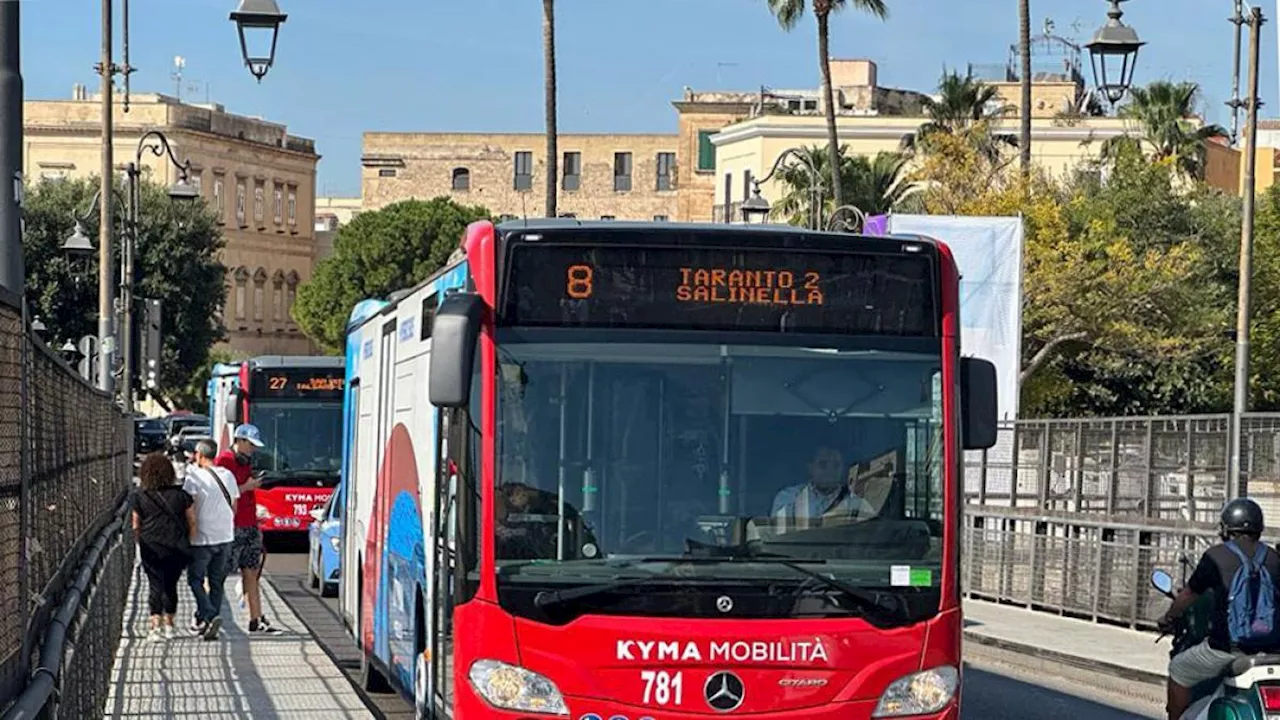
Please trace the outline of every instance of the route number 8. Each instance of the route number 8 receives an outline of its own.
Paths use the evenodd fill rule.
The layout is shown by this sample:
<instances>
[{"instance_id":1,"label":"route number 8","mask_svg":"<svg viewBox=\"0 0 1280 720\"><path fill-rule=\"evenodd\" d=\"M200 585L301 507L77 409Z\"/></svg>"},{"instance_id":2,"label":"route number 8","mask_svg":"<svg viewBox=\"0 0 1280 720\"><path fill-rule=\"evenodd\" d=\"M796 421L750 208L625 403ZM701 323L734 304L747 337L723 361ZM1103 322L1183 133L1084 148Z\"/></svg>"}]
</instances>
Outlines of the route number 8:
<instances>
[{"instance_id":1,"label":"route number 8","mask_svg":"<svg viewBox=\"0 0 1280 720\"><path fill-rule=\"evenodd\" d=\"M567 271L566 293L569 297L575 299L583 299L590 298L593 293L593 269L586 265L571 265Z\"/></svg>"},{"instance_id":2,"label":"route number 8","mask_svg":"<svg viewBox=\"0 0 1280 720\"><path fill-rule=\"evenodd\" d=\"M654 704L662 706L672 704L683 705L683 684L682 672L669 673L665 671L641 671L641 678L645 685L642 704Z\"/></svg>"}]
</instances>

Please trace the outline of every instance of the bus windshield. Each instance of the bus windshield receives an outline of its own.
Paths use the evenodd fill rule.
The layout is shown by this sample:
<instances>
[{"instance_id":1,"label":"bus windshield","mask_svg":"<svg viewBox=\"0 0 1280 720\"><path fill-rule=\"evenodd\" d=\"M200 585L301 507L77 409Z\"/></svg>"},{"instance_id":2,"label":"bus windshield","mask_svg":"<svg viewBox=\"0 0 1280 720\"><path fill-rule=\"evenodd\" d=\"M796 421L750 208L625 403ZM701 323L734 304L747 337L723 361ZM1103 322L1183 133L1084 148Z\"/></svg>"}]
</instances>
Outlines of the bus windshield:
<instances>
[{"instance_id":1,"label":"bus windshield","mask_svg":"<svg viewBox=\"0 0 1280 720\"><path fill-rule=\"evenodd\" d=\"M264 485L277 484L294 479L306 479L310 485L319 480L326 486L336 486L341 465L342 402L291 401L257 401L251 407L250 421L260 429L265 447L254 453L254 469L265 472Z\"/></svg>"},{"instance_id":2,"label":"bus windshield","mask_svg":"<svg viewBox=\"0 0 1280 720\"><path fill-rule=\"evenodd\" d=\"M902 597L914 620L937 612L943 560L942 390L939 353L754 345L513 342L499 349L498 480L494 537L500 600L515 613L541 617L534 595L626 579L616 591L582 596L576 612L661 614L690 606L689 593L735 584L759 588L790 586L794 595L823 589L797 565L858 588ZM796 604L760 602L756 615L794 617ZM657 599L665 589L673 594L665 607Z\"/></svg>"}]
</instances>

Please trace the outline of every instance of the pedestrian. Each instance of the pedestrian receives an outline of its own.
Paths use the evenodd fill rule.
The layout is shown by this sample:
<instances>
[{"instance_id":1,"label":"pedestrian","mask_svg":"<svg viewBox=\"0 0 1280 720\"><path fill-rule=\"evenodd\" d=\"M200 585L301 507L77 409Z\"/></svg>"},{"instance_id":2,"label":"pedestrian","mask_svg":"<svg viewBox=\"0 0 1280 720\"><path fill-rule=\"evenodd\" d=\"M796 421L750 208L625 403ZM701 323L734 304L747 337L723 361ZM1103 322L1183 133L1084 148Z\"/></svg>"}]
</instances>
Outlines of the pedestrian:
<instances>
[{"instance_id":1,"label":"pedestrian","mask_svg":"<svg viewBox=\"0 0 1280 720\"><path fill-rule=\"evenodd\" d=\"M258 525L255 491L260 485L259 479L254 477L252 459L254 452L264 446L259 429L251 424L241 424L234 430L231 448L219 455L215 464L233 473L241 494L236 507L234 539L231 555L232 566L240 571L244 595L248 606L250 620L248 630L250 634L277 634L281 631L270 624L262 610L260 584L261 573L266 556L263 535Z\"/></svg>"},{"instance_id":2,"label":"pedestrian","mask_svg":"<svg viewBox=\"0 0 1280 720\"><path fill-rule=\"evenodd\" d=\"M139 549L141 564L149 583L150 632L147 639L152 642L175 638L174 620L177 606L177 587L180 577L191 561L191 544L198 526L193 500L178 483L173 465L163 453L157 452L146 455L139 469L140 488L135 496L132 523Z\"/></svg>"},{"instance_id":3,"label":"pedestrian","mask_svg":"<svg viewBox=\"0 0 1280 720\"><path fill-rule=\"evenodd\" d=\"M222 622L221 614L224 597L224 585L229 569L231 549L234 536L234 507L240 492L233 475L213 463L218 451L211 440L201 440L195 447L195 463L187 467L184 488L194 499L197 522L197 532L192 544L192 561L187 570L188 581L197 605L192 631L206 640L217 640Z\"/></svg>"}]
</instances>

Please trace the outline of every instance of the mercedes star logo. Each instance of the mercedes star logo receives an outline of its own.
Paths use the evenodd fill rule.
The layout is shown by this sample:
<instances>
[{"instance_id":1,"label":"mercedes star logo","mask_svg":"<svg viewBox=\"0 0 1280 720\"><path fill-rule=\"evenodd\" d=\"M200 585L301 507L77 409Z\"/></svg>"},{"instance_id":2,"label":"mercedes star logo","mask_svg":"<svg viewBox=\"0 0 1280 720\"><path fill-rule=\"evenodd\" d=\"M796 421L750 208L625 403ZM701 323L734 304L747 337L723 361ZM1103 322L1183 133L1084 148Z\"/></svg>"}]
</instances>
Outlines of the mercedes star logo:
<instances>
[{"instance_id":1,"label":"mercedes star logo","mask_svg":"<svg viewBox=\"0 0 1280 720\"><path fill-rule=\"evenodd\" d=\"M708 678L704 686L704 695L709 706L713 709L720 712L730 712L741 706L745 696L745 689L742 680L732 672L723 671L715 673Z\"/></svg>"},{"instance_id":2,"label":"mercedes star logo","mask_svg":"<svg viewBox=\"0 0 1280 720\"><path fill-rule=\"evenodd\" d=\"M728 613L733 609L734 605L733 600L727 596L719 596L716 601L716 608L722 613Z\"/></svg>"}]
</instances>

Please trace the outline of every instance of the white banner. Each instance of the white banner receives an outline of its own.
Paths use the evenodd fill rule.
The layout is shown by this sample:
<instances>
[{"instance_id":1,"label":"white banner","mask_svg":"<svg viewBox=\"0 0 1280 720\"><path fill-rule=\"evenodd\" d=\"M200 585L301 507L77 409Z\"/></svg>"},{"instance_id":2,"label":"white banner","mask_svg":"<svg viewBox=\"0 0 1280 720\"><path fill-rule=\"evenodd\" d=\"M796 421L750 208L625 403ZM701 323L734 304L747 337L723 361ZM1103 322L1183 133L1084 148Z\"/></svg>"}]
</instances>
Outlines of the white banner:
<instances>
[{"instance_id":1,"label":"white banner","mask_svg":"<svg viewBox=\"0 0 1280 720\"><path fill-rule=\"evenodd\" d=\"M1001 419L1016 419L1018 412L1018 378L1021 366L1021 331L1023 226L1021 217L976 217L921 215L891 215L888 219L888 233L924 235L944 242L952 251L962 276L960 285L961 350L963 355L977 357L994 362L997 371L998 405Z\"/></svg>"}]
</instances>

